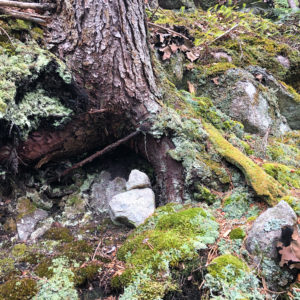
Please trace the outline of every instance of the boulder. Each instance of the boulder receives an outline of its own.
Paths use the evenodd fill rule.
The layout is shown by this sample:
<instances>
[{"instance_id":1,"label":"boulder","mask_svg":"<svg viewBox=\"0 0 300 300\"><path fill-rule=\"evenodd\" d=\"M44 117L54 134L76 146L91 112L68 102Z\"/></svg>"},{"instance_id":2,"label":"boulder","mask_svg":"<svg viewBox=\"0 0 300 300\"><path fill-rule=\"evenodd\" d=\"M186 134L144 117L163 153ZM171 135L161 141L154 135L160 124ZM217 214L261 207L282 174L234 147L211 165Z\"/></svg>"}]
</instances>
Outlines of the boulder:
<instances>
[{"instance_id":1,"label":"boulder","mask_svg":"<svg viewBox=\"0 0 300 300\"><path fill-rule=\"evenodd\" d=\"M35 227L39 221L41 221L47 218L49 214L45 211L41 209L36 209L35 211L29 214L22 217L17 223L17 229L18 235L21 241L26 241L29 237L34 231Z\"/></svg>"},{"instance_id":2,"label":"boulder","mask_svg":"<svg viewBox=\"0 0 300 300\"><path fill-rule=\"evenodd\" d=\"M151 185L148 175L140 171L135 169L136 170L132 170L129 176L129 178L126 184L126 187L127 191L134 189L140 188L144 188L151 187Z\"/></svg>"},{"instance_id":3,"label":"boulder","mask_svg":"<svg viewBox=\"0 0 300 300\"><path fill-rule=\"evenodd\" d=\"M153 192L150 188L146 188L142 189L134 189L114 196L109 203L109 210L112 221L117 224L124 223L122 224L137 226L141 224L154 212L155 208L155 196Z\"/></svg>"},{"instance_id":4,"label":"boulder","mask_svg":"<svg viewBox=\"0 0 300 300\"><path fill-rule=\"evenodd\" d=\"M296 101L292 106L293 97L291 94L289 97L287 91L284 92L283 86L262 68L250 67L245 70L237 68L227 70L225 73L218 78L218 84L210 82L204 88L204 96L210 97L216 107L231 118L240 122L244 125L245 131L252 133L257 133L264 136L270 128L271 133L275 135L280 135L290 130L290 125L294 130L299 117L294 114L292 110L295 109L298 111ZM286 103L286 107L280 103Z\"/></svg>"},{"instance_id":5,"label":"boulder","mask_svg":"<svg viewBox=\"0 0 300 300\"><path fill-rule=\"evenodd\" d=\"M276 259L278 256L276 245L281 236L281 230L282 226L287 225L293 226L297 221L297 216L293 210L286 202L282 200L275 206L273 208L269 208L256 219L251 229L248 233L248 237L246 241L246 247L249 252L253 255L261 257L266 257L272 259Z\"/></svg>"}]
</instances>

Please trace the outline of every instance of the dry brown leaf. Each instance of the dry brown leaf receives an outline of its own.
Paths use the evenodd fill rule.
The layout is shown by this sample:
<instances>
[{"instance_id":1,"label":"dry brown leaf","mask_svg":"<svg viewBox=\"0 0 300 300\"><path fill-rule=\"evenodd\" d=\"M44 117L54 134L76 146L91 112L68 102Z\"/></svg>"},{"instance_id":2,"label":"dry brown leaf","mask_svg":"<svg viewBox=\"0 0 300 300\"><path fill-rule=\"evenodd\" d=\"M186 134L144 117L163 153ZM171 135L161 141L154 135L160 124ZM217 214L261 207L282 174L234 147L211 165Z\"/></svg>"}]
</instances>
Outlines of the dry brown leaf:
<instances>
[{"instance_id":1,"label":"dry brown leaf","mask_svg":"<svg viewBox=\"0 0 300 300\"><path fill-rule=\"evenodd\" d=\"M195 95L196 93L196 89L194 85L189 81L187 81L188 87L188 89L190 93Z\"/></svg>"},{"instance_id":2,"label":"dry brown leaf","mask_svg":"<svg viewBox=\"0 0 300 300\"><path fill-rule=\"evenodd\" d=\"M170 47L173 53L174 53L180 48L175 44L174 43L170 45Z\"/></svg>"},{"instance_id":3,"label":"dry brown leaf","mask_svg":"<svg viewBox=\"0 0 300 300\"><path fill-rule=\"evenodd\" d=\"M215 83L213 84L219 85L219 77L215 77L213 79L212 77L212 81Z\"/></svg>"},{"instance_id":4,"label":"dry brown leaf","mask_svg":"<svg viewBox=\"0 0 300 300\"><path fill-rule=\"evenodd\" d=\"M188 59L192 62L193 62L199 58L199 56L194 54L195 53L188 51L190 52L186 52L186 55Z\"/></svg>"},{"instance_id":5,"label":"dry brown leaf","mask_svg":"<svg viewBox=\"0 0 300 300\"><path fill-rule=\"evenodd\" d=\"M261 82L263 78L263 75L261 74L257 74L256 73L255 78Z\"/></svg>"},{"instance_id":6,"label":"dry brown leaf","mask_svg":"<svg viewBox=\"0 0 300 300\"><path fill-rule=\"evenodd\" d=\"M160 51L162 51L164 53L162 59L163 60L171 59L170 58L172 54L172 51L170 47L168 46L165 47L160 49Z\"/></svg>"}]
</instances>

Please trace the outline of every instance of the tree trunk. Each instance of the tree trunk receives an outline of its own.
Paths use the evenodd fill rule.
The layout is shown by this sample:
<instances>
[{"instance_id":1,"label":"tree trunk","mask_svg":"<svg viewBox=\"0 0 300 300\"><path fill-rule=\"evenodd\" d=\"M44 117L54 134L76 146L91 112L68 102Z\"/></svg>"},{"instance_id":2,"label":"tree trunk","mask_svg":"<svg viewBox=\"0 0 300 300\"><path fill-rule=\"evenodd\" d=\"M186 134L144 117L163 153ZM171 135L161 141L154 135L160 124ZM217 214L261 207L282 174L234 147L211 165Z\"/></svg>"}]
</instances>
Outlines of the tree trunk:
<instances>
[{"instance_id":1,"label":"tree trunk","mask_svg":"<svg viewBox=\"0 0 300 300\"><path fill-rule=\"evenodd\" d=\"M148 123L149 116L159 113L161 107L156 101L158 96L147 39L147 33L145 21L144 0L79 0L69 1L57 0L57 10L49 24L46 38L48 45L67 65L70 70L77 85L86 92L88 99L87 111L76 116L67 124L63 130L55 131L40 130L31 134L27 140L18 147L18 155L23 162L30 163L37 163L37 168L55 158L66 157L94 149L98 150L121 138L143 125L144 135L140 134L130 145L153 165L162 195L161 202L181 201L183 190L183 168L179 163L171 159L167 152L174 147L173 143L165 137L158 141L144 131L152 125Z\"/></svg>"}]
</instances>

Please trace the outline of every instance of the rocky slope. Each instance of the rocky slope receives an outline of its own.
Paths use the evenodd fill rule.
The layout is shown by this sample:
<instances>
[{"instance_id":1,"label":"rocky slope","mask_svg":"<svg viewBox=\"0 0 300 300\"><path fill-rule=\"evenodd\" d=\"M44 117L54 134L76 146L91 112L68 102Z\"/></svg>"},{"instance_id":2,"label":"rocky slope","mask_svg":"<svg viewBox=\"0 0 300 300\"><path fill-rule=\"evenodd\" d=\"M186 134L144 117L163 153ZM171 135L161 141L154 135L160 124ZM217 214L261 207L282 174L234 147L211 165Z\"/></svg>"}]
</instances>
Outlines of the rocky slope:
<instances>
[{"instance_id":1,"label":"rocky slope","mask_svg":"<svg viewBox=\"0 0 300 300\"><path fill-rule=\"evenodd\" d=\"M174 11L166 10L150 11L149 36L157 80L160 84L162 112L154 121L150 133L158 139L164 134L170 137L176 147L168 152L174 160L182 163L185 172L184 193L181 203L166 204L168 199L161 199L152 167L143 159L125 147L76 171L69 177L61 181L52 181L58 174L86 155L63 161L46 163L36 170L22 165L20 176L12 173L18 169L11 148L11 160L1 166L0 207L0 299L154 299L296 299L300 298L296 270L281 264L276 247L283 226L295 226L300 212L300 47L299 14L292 15L287 22L278 24L258 16L222 6L211 10ZM0 20L0 26L7 34L0 35L0 106L1 146L8 140L26 139L29 132L46 125L56 129L67 123L72 114L82 109L78 103L84 104L72 85L71 76L60 61L42 46L42 29L24 21Z\"/></svg>"}]
</instances>

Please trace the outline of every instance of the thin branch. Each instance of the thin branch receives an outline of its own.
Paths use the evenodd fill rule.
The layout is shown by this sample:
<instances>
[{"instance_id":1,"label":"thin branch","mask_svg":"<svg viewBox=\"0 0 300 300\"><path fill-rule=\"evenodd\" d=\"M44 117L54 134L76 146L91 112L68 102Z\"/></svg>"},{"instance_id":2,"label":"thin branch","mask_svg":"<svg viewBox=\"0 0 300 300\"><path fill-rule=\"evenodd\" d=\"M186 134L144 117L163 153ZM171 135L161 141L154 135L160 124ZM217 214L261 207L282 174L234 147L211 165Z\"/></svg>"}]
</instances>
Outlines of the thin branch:
<instances>
[{"instance_id":1,"label":"thin branch","mask_svg":"<svg viewBox=\"0 0 300 300\"><path fill-rule=\"evenodd\" d=\"M207 44L207 45L211 45L212 44L216 41L220 39L228 34L239 26L239 24L234 25L232 28L231 28L219 36L217 37L212 41Z\"/></svg>"},{"instance_id":2,"label":"thin branch","mask_svg":"<svg viewBox=\"0 0 300 300\"><path fill-rule=\"evenodd\" d=\"M61 178L62 177L66 175L72 171L88 163L110 151L116 148L120 145L126 142L132 138L140 133L140 131L138 130L134 132L133 132L127 136L121 139L99 151L95 153L87 158L67 169L61 174Z\"/></svg>"},{"instance_id":3,"label":"thin branch","mask_svg":"<svg viewBox=\"0 0 300 300\"><path fill-rule=\"evenodd\" d=\"M39 15L31 14L23 12L12 10L4 8L0 8L0 11L9 16L10 17L11 17L24 20L29 21L43 25L44 24L46 24L46 19L47 17Z\"/></svg>"},{"instance_id":4,"label":"thin branch","mask_svg":"<svg viewBox=\"0 0 300 300\"><path fill-rule=\"evenodd\" d=\"M40 4L42 3L34 3L14 1L4 0L0 0L0 6L13 7L15 7L27 9L32 9L47 10L55 8L57 6L54 4L46 3Z\"/></svg>"},{"instance_id":5,"label":"thin branch","mask_svg":"<svg viewBox=\"0 0 300 300\"><path fill-rule=\"evenodd\" d=\"M154 23L148 22L148 25L167 31L175 35L177 35L185 39L186 40L190 41L190 39L186 37L186 36L182 34L177 32L165 27Z\"/></svg>"},{"instance_id":6,"label":"thin branch","mask_svg":"<svg viewBox=\"0 0 300 300\"><path fill-rule=\"evenodd\" d=\"M14 42L13 42L11 38L7 32L4 28L0 26L0 33L2 31L7 37L11 43L14 48L15 48ZM10 129L9 136L11 132L11 131Z\"/></svg>"}]
</instances>

